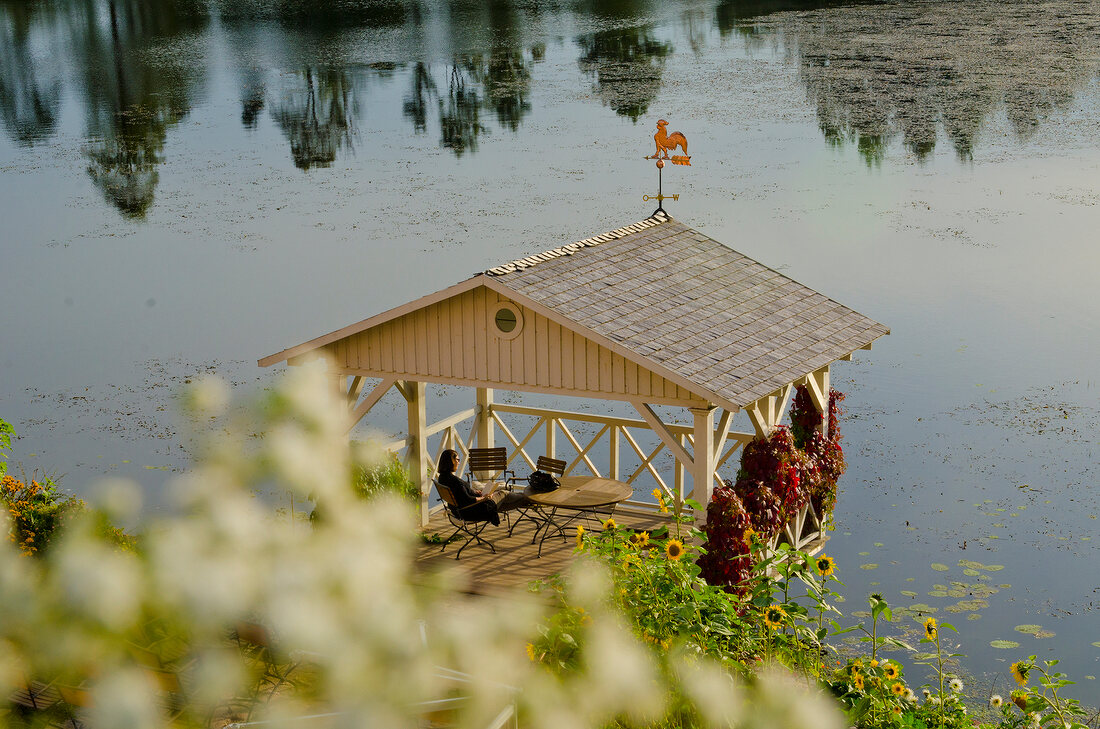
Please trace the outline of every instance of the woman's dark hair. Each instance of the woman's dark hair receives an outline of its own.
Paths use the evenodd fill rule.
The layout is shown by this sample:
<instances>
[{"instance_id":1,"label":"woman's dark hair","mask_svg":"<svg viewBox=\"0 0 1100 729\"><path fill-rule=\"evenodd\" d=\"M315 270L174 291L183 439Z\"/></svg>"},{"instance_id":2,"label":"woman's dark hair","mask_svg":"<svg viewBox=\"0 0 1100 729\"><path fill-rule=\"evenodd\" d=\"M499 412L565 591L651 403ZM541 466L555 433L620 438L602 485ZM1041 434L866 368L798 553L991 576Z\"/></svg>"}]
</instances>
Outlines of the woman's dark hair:
<instances>
[{"instance_id":1,"label":"woman's dark hair","mask_svg":"<svg viewBox=\"0 0 1100 729\"><path fill-rule=\"evenodd\" d=\"M449 474L454 472L454 460L458 455L456 451L449 449L443 451L440 457L437 470L439 474Z\"/></svg>"}]
</instances>

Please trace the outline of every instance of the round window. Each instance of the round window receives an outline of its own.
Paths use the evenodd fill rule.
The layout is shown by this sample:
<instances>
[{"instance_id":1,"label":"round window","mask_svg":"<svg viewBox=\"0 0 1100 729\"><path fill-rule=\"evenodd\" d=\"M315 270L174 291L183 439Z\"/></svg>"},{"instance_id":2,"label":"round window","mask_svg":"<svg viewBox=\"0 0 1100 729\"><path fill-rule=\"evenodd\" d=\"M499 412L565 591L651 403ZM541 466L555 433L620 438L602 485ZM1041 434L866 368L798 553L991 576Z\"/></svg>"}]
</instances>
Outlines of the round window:
<instances>
[{"instance_id":1,"label":"round window","mask_svg":"<svg viewBox=\"0 0 1100 729\"><path fill-rule=\"evenodd\" d=\"M501 308L496 312L495 321L497 328L504 333L510 333L515 329L518 323L515 312L507 308Z\"/></svg>"},{"instance_id":2,"label":"round window","mask_svg":"<svg viewBox=\"0 0 1100 729\"><path fill-rule=\"evenodd\" d=\"M511 339L519 335L523 327L523 319L519 307L509 302L500 302L491 310L492 321L498 336L504 339Z\"/></svg>"}]
</instances>

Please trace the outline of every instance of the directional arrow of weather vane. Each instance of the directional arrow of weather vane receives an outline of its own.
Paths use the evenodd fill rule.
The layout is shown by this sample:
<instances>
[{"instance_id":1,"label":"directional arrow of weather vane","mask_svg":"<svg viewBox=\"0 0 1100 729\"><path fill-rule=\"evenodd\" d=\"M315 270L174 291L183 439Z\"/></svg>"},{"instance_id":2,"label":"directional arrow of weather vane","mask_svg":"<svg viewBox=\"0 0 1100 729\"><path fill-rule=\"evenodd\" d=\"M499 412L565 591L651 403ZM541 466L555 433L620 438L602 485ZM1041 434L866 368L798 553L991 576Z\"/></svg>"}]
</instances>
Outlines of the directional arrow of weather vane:
<instances>
[{"instance_id":1,"label":"directional arrow of weather vane","mask_svg":"<svg viewBox=\"0 0 1100 729\"><path fill-rule=\"evenodd\" d=\"M655 212L663 212L663 199L669 199L678 200L679 194L664 196L662 189L662 173L666 159L675 165L690 166L690 158L687 154L688 143L684 134L678 131L668 133L666 128L668 124L667 120L661 119L657 122L657 132L654 136L656 147L654 154L644 158L656 160L656 165L658 169L658 192L656 196L644 195L643 200L658 200L658 207ZM679 148L683 154L679 155L672 154Z\"/></svg>"}]
</instances>

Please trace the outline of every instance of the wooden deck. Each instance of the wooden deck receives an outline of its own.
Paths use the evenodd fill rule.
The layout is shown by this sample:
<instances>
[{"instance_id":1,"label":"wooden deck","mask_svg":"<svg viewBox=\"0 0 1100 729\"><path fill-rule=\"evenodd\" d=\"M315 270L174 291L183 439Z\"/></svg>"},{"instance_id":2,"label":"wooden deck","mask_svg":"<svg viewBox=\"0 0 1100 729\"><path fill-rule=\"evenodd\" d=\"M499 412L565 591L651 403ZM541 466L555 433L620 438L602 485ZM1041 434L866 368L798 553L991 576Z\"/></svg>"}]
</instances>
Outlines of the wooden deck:
<instances>
[{"instance_id":1,"label":"wooden deck","mask_svg":"<svg viewBox=\"0 0 1100 729\"><path fill-rule=\"evenodd\" d=\"M424 571L446 571L462 582L465 591L482 594L497 594L522 589L533 580L544 579L564 571L574 558L574 525L567 527L568 538L548 538L543 546L542 557L538 556L539 544L531 542L535 527L525 519L517 527L512 537L507 536L507 525L502 521L500 527L489 526L481 535L493 543L496 549L495 554L485 547L474 543L467 547L457 562L454 556L463 541L450 544L441 552L441 545L424 543L418 547L417 568ZM651 530L669 522L654 515L633 514L619 511L613 516L620 527ZM446 539L454 530L441 510L433 515L423 533L429 535L437 533ZM599 527L596 522L582 522L586 528Z\"/></svg>"}]
</instances>

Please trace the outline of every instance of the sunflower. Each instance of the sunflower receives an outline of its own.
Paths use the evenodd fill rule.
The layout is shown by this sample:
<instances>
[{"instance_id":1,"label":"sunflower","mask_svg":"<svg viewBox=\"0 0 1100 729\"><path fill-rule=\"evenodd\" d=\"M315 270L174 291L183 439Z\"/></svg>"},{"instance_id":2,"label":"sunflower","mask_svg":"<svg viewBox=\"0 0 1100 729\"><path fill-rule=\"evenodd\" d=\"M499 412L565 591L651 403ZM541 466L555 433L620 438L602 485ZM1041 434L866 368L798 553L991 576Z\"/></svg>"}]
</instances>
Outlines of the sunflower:
<instances>
[{"instance_id":1,"label":"sunflower","mask_svg":"<svg viewBox=\"0 0 1100 729\"><path fill-rule=\"evenodd\" d=\"M576 532L576 545L578 549L583 549L583 541L585 530L583 525L578 525Z\"/></svg>"},{"instance_id":2,"label":"sunflower","mask_svg":"<svg viewBox=\"0 0 1100 729\"><path fill-rule=\"evenodd\" d=\"M1015 705L1022 710L1026 709L1027 701L1027 691L1015 690L1010 694L1010 698Z\"/></svg>"},{"instance_id":3,"label":"sunflower","mask_svg":"<svg viewBox=\"0 0 1100 729\"><path fill-rule=\"evenodd\" d=\"M855 674L853 678L853 684L855 689L859 691L864 691L864 681L863 676L859 674Z\"/></svg>"},{"instance_id":4,"label":"sunflower","mask_svg":"<svg viewBox=\"0 0 1100 729\"><path fill-rule=\"evenodd\" d=\"M1030 668L1028 664L1022 661L1019 661L1011 664L1010 669L1012 675L1015 680L1021 687L1027 685Z\"/></svg>"},{"instance_id":5,"label":"sunflower","mask_svg":"<svg viewBox=\"0 0 1100 729\"><path fill-rule=\"evenodd\" d=\"M829 556L823 554L815 559L816 568L823 577L829 577L835 571L836 565L835 561Z\"/></svg>"},{"instance_id":6,"label":"sunflower","mask_svg":"<svg viewBox=\"0 0 1100 729\"><path fill-rule=\"evenodd\" d=\"M900 682L894 682L890 687L892 694L899 697L903 696L906 692L906 687Z\"/></svg>"},{"instance_id":7,"label":"sunflower","mask_svg":"<svg viewBox=\"0 0 1100 729\"><path fill-rule=\"evenodd\" d=\"M526 643L526 652L528 657L532 662L537 660L537 656L536 649L533 643Z\"/></svg>"},{"instance_id":8,"label":"sunflower","mask_svg":"<svg viewBox=\"0 0 1100 729\"><path fill-rule=\"evenodd\" d=\"M895 705L891 708L894 714L900 716L903 712L903 708L899 705Z\"/></svg>"},{"instance_id":9,"label":"sunflower","mask_svg":"<svg viewBox=\"0 0 1100 729\"><path fill-rule=\"evenodd\" d=\"M958 678L953 678L949 683L949 687L951 691L957 693L962 691L963 687L963 682Z\"/></svg>"},{"instance_id":10,"label":"sunflower","mask_svg":"<svg viewBox=\"0 0 1100 729\"><path fill-rule=\"evenodd\" d=\"M616 529L616 523L613 518L609 518L601 524L604 530L612 531Z\"/></svg>"},{"instance_id":11,"label":"sunflower","mask_svg":"<svg viewBox=\"0 0 1100 729\"><path fill-rule=\"evenodd\" d=\"M652 494L658 503L659 509L662 513L668 513L668 508L665 501L663 493L660 488L655 488L652 492Z\"/></svg>"},{"instance_id":12,"label":"sunflower","mask_svg":"<svg viewBox=\"0 0 1100 729\"><path fill-rule=\"evenodd\" d=\"M993 694L990 699L990 706L994 708L1000 708L1003 704L1003 698L998 694Z\"/></svg>"},{"instance_id":13,"label":"sunflower","mask_svg":"<svg viewBox=\"0 0 1100 729\"><path fill-rule=\"evenodd\" d=\"M751 544L753 540L756 536L757 532L750 527L747 527L744 532L744 540L746 544Z\"/></svg>"},{"instance_id":14,"label":"sunflower","mask_svg":"<svg viewBox=\"0 0 1100 729\"><path fill-rule=\"evenodd\" d=\"M665 553L669 560L678 561L684 554L683 544L679 540L673 539L668 541L665 549Z\"/></svg>"},{"instance_id":15,"label":"sunflower","mask_svg":"<svg viewBox=\"0 0 1100 729\"><path fill-rule=\"evenodd\" d=\"M873 658L870 662L870 666L873 668L879 666L879 661Z\"/></svg>"},{"instance_id":16,"label":"sunflower","mask_svg":"<svg viewBox=\"0 0 1100 729\"><path fill-rule=\"evenodd\" d=\"M886 679L891 680L898 678L900 672L897 664L891 663L884 664L884 675Z\"/></svg>"},{"instance_id":17,"label":"sunflower","mask_svg":"<svg viewBox=\"0 0 1100 729\"><path fill-rule=\"evenodd\" d=\"M781 626L787 615L784 609L778 605L772 605L764 610L764 621L767 626L773 630Z\"/></svg>"},{"instance_id":18,"label":"sunflower","mask_svg":"<svg viewBox=\"0 0 1100 729\"><path fill-rule=\"evenodd\" d=\"M632 533L629 540L632 545L640 549L647 547L649 540L649 533L645 531Z\"/></svg>"},{"instance_id":19,"label":"sunflower","mask_svg":"<svg viewBox=\"0 0 1100 729\"><path fill-rule=\"evenodd\" d=\"M934 617L929 617L924 623L924 629L926 638L933 641L936 640L938 631L937 628L937 623Z\"/></svg>"}]
</instances>

